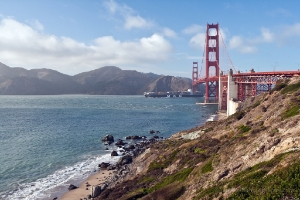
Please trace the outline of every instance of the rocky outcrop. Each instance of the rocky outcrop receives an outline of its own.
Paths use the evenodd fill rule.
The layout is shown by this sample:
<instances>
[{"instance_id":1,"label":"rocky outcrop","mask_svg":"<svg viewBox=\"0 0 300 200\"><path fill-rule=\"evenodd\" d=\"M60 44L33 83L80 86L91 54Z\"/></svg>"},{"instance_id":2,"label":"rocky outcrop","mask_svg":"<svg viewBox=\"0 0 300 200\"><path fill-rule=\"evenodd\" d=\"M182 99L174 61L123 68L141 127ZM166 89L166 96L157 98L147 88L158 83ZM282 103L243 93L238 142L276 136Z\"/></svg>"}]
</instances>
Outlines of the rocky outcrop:
<instances>
[{"instance_id":1,"label":"rocky outcrop","mask_svg":"<svg viewBox=\"0 0 300 200\"><path fill-rule=\"evenodd\" d=\"M114 137L111 135L107 135L103 137L102 140L102 141L109 142L114 142Z\"/></svg>"},{"instance_id":2,"label":"rocky outcrop","mask_svg":"<svg viewBox=\"0 0 300 200\"><path fill-rule=\"evenodd\" d=\"M208 122L202 126L175 134L169 139L152 144L141 154L134 158L130 164L121 165L123 158L119 162L120 170L117 174L126 175L110 186L110 188L101 194L97 199L133 199L137 198L150 199L228 199L242 199L246 197L257 198L270 198L276 194L277 199L297 198L299 179L292 174L299 174L300 156L300 139L299 135L300 129L300 77L297 81L293 80L289 83L294 85L288 86L285 93L282 88L247 99L245 103L241 105L239 112L225 119L215 122ZM136 150L129 151L128 145L125 152L133 152Z\"/></svg>"}]
</instances>

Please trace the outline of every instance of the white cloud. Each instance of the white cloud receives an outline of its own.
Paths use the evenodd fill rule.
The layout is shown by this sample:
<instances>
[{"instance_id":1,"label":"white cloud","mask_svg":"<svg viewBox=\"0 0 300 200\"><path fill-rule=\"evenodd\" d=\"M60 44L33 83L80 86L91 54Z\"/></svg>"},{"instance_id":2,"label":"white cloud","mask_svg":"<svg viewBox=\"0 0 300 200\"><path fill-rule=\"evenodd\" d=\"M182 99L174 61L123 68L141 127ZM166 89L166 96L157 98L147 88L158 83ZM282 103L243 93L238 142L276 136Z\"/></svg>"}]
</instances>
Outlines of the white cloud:
<instances>
[{"instance_id":1,"label":"white cloud","mask_svg":"<svg viewBox=\"0 0 300 200\"><path fill-rule=\"evenodd\" d=\"M143 18L139 16L131 16L129 15L125 17L125 23L124 25L125 29L140 28L147 28L152 26L152 23L149 21L147 21Z\"/></svg>"},{"instance_id":2,"label":"white cloud","mask_svg":"<svg viewBox=\"0 0 300 200\"><path fill-rule=\"evenodd\" d=\"M244 45L246 46L241 46L239 49L240 52L245 54L254 53L258 50L257 49L255 46L250 46Z\"/></svg>"},{"instance_id":3,"label":"white cloud","mask_svg":"<svg viewBox=\"0 0 300 200\"><path fill-rule=\"evenodd\" d=\"M44 28L42 24L37 20L30 20L32 21L28 21L28 23L30 26L36 30L37 30L41 31L45 29Z\"/></svg>"},{"instance_id":4,"label":"white cloud","mask_svg":"<svg viewBox=\"0 0 300 200\"><path fill-rule=\"evenodd\" d=\"M165 27L164 29L163 27L163 35L167 37L173 38L177 38L177 36L176 32L169 28Z\"/></svg>"},{"instance_id":5,"label":"white cloud","mask_svg":"<svg viewBox=\"0 0 300 200\"><path fill-rule=\"evenodd\" d=\"M281 33L281 37L287 37L285 38L296 36L300 36L300 23L297 23L293 25L288 25L281 27L282 31Z\"/></svg>"},{"instance_id":6,"label":"white cloud","mask_svg":"<svg viewBox=\"0 0 300 200\"><path fill-rule=\"evenodd\" d=\"M119 15L124 24L124 28L129 30L133 28L149 28L153 26L155 24L150 20L148 20L144 18L139 15L135 14L136 12L131 8L126 5L121 5L117 3L113 0L106 0L108 1L104 1L103 5L107 8L110 13L114 15Z\"/></svg>"},{"instance_id":7,"label":"white cloud","mask_svg":"<svg viewBox=\"0 0 300 200\"><path fill-rule=\"evenodd\" d=\"M270 30L266 28L262 27L264 28L261 28L261 32L262 36L264 42L272 42L274 39L274 34L270 32Z\"/></svg>"},{"instance_id":8,"label":"white cloud","mask_svg":"<svg viewBox=\"0 0 300 200\"><path fill-rule=\"evenodd\" d=\"M234 36L230 39L229 44L229 48L234 49L239 47L243 45L243 42L241 37L239 36Z\"/></svg>"},{"instance_id":9,"label":"white cloud","mask_svg":"<svg viewBox=\"0 0 300 200\"><path fill-rule=\"evenodd\" d=\"M229 48L232 49L236 49L241 53L245 54L252 53L256 52L257 48L254 46L250 44L247 44L247 43L242 37L238 36L234 36L230 39L229 44Z\"/></svg>"},{"instance_id":10,"label":"white cloud","mask_svg":"<svg viewBox=\"0 0 300 200\"><path fill-rule=\"evenodd\" d=\"M197 34L190 39L189 44L192 47L197 49L201 49L202 50L204 48L205 44L205 40L206 34L204 33L199 33Z\"/></svg>"},{"instance_id":11,"label":"white cloud","mask_svg":"<svg viewBox=\"0 0 300 200\"><path fill-rule=\"evenodd\" d=\"M250 38L246 39L240 36L234 36L230 39L229 44L229 48L232 49L236 49L241 53L246 54L250 53L254 53L256 52L258 48L256 47L260 44L265 43L270 43L274 41L274 33L272 33L269 29L262 27L261 30L261 35L257 37L253 38Z\"/></svg>"},{"instance_id":12,"label":"white cloud","mask_svg":"<svg viewBox=\"0 0 300 200\"><path fill-rule=\"evenodd\" d=\"M171 45L163 36L156 34L136 40L123 42L115 39L111 36L106 36L95 39L92 45L88 45L67 37L59 37L38 32L29 26L21 23L13 19L6 18L1 20L0 27L0 62L4 63L12 67L23 67L28 69L35 68L50 68L68 74L74 74L108 65L114 65L121 66L128 65L143 66L145 63L152 64L168 60L173 50Z\"/></svg>"},{"instance_id":13,"label":"white cloud","mask_svg":"<svg viewBox=\"0 0 300 200\"><path fill-rule=\"evenodd\" d=\"M103 4L111 13L115 13L119 8L119 6L115 1L111 0L107 1L104 1Z\"/></svg>"},{"instance_id":14,"label":"white cloud","mask_svg":"<svg viewBox=\"0 0 300 200\"><path fill-rule=\"evenodd\" d=\"M194 34L205 31L205 28L202 26L194 24L194 25L191 26L186 28L183 30L181 31L185 34Z\"/></svg>"}]
</instances>

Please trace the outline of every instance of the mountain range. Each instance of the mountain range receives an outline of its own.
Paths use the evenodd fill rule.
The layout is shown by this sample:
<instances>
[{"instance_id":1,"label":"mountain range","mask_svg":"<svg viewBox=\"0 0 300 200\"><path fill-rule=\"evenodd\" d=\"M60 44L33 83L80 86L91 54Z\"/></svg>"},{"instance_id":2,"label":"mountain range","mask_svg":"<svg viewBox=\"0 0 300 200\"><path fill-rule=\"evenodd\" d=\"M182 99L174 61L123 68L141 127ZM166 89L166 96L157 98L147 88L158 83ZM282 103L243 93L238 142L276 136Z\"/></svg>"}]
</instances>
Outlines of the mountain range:
<instances>
[{"instance_id":1,"label":"mountain range","mask_svg":"<svg viewBox=\"0 0 300 200\"><path fill-rule=\"evenodd\" d=\"M144 73L133 70L123 70L114 66L107 66L90 71L77 74L73 76L67 75L51 69L33 69L29 70L17 67L12 68L0 62L0 95L47 95L70 94L86 94L109 95L140 95L146 92L157 91L161 92L174 91L184 91L191 88L191 79L179 77L159 75L152 73Z\"/></svg>"}]
</instances>

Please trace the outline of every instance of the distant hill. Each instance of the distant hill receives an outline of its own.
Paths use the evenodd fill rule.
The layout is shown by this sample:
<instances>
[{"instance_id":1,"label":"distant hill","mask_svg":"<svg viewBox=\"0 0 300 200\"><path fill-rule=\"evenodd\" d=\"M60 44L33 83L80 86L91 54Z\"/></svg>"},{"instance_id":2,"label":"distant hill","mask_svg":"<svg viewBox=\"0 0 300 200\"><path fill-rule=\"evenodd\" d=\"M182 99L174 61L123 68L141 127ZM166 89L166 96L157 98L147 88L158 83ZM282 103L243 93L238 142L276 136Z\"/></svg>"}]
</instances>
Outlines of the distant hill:
<instances>
[{"instance_id":1,"label":"distant hill","mask_svg":"<svg viewBox=\"0 0 300 200\"><path fill-rule=\"evenodd\" d=\"M191 88L191 79L178 77L158 75L153 73L143 73L132 70L123 70L114 66L108 66L71 76L49 69L37 69L27 70L23 68L12 68L0 62L0 95L41 95L64 94L88 94L111 95L140 95L145 92L154 91L160 91L164 92L169 91L183 91Z\"/></svg>"}]
</instances>

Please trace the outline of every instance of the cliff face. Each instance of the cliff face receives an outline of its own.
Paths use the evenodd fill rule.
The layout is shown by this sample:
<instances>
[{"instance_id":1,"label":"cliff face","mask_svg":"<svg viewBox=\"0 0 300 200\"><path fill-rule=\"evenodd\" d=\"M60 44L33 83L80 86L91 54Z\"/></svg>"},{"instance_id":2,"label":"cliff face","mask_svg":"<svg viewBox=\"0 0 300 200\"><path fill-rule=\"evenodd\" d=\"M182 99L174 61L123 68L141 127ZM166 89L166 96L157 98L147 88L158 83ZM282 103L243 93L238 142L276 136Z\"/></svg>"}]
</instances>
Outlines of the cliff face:
<instances>
[{"instance_id":1,"label":"cliff face","mask_svg":"<svg viewBox=\"0 0 300 200\"><path fill-rule=\"evenodd\" d=\"M191 87L190 79L167 76L162 76L151 73L143 73L132 70L123 70L114 66L109 66L71 76L48 69L37 69L27 70L23 68L11 68L1 63L0 64L0 94L5 95L36 95L59 94L96 94L103 95L140 95L156 88L160 91L170 91L185 90Z\"/></svg>"},{"instance_id":2,"label":"cliff face","mask_svg":"<svg viewBox=\"0 0 300 200\"><path fill-rule=\"evenodd\" d=\"M278 83L272 92L263 94L249 99L241 106L240 111L225 119L215 122L209 122L202 126L175 134L169 139L154 144L141 155L137 157L131 167L131 173L123 182L116 184L113 189L105 191L98 199L135 199L140 198L145 200L156 199L180 199L184 200L191 199L252 199L256 198L263 199L295 199L300 197L299 185L300 181L300 117L299 113L300 105L300 78L295 78L290 81Z\"/></svg>"}]
</instances>

